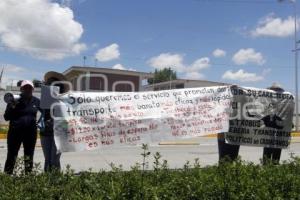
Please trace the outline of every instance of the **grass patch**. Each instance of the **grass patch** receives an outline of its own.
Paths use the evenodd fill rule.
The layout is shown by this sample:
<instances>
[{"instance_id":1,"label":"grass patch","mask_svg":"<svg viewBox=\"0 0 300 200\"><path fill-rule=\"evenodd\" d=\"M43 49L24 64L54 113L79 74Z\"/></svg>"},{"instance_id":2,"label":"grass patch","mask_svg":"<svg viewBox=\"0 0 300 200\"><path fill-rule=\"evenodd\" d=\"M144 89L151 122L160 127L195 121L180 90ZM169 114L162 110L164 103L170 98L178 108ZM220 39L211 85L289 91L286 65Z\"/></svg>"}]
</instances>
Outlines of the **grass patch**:
<instances>
[{"instance_id":1,"label":"grass patch","mask_svg":"<svg viewBox=\"0 0 300 200\"><path fill-rule=\"evenodd\" d=\"M0 135L3 134L7 134L8 130L8 125L6 125L2 124L1 126L0 124Z\"/></svg>"}]
</instances>

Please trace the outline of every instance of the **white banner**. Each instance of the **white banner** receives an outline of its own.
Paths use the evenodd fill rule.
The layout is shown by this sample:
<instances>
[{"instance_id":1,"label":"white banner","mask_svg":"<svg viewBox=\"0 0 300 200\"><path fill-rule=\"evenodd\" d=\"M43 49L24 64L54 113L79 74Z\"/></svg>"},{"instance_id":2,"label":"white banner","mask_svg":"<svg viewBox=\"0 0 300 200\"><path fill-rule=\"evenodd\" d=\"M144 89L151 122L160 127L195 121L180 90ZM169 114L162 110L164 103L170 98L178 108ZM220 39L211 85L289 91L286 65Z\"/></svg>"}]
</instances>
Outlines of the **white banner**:
<instances>
[{"instance_id":1,"label":"white banner","mask_svg":"<svg viewBox=\"0 0 300 200\"><path fill-rule=\"evenodd\" d=\"M230 125L229 132L225 134L226 142L233 144L254 146L258 146L280 148L285 148L289 145L291 133L294 108L294 104L295 104L293 95L287 92L280 93L265 89L250 88L232 87L233 98L232 107L233 111L230 117Z\"/></svg>"},{"instance_id":2,"label":"white banner","mask_svg":"<svg viewBox=\"0 0 300 200\"><path fill-rule=\"evenodd\" d=\"M54 128L55 140L58 150L62 152L71 151L78 151L95 149L104 146L111 146L116 145L149 143L167 140L187 138L201 136L213 133L227 132L229 127L230 104L232 96L229 86L221 86L219 87L207 87L184 89L144 92L70 92L59 97L59 102L52 106L54 113Z\"/></svg>"}]
</instances>

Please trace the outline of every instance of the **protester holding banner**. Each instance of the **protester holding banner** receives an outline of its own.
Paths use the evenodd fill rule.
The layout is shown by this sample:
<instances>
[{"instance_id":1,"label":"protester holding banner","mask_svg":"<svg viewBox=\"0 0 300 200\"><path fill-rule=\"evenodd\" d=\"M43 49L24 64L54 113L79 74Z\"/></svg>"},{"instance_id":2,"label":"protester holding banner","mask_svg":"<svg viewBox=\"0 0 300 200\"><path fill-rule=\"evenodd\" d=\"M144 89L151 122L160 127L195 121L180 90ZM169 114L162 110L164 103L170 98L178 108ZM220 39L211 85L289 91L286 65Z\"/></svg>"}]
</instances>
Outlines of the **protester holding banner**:
<instances>
[{"instance_id":1,"label":"protester holding banner","mask_svg":"<svg viewBox=\"0 0 300 200\"><path fill-rule=\"evenodd\" d=\"M219 162L227 160L228 161L232 161L237 159L239 152L240 145L230 144L226 143L225 138L225 133L219 133L217 136L218 142L219 160ZM237 87L237 85L232 85L231 88L231 90Z\"/></svg>"},{"instance_id":2,"label":"protester holding banner","mask_svg":"<svg viewBox=\"0 0 300 200\"><path fill-rule=\"evenodd\" d=\"M295 102L292 94L284 91L281 87L276 84L267 89L263 89L248 87L242 87L232 88L233 99L232 102L232 110L229 122L229 131L225 133L225 142L232 145L243 145L260 147L264 147L263 160L264 164L268 158L278 164L280 157L281 149L289 147L290 141L293 115Z\"/></svg>"},{"instance_id":3,"label":"protester holding banner","mask_svg":"<svg viewBox=\"0 0 300 200\"><path fill-rule=\"evenodd\" d=\"M50 171L54 169L59 170L60 170L61 167L60 162L61 153L57 152L57 150L54 139L53 124L54 123L53 119L51 115L50 109L43 109L42 112L42 125L40 133L41 139L41 143L45 159L44 167L44 171ZM44 79L46 85L51 86L55 86L59 87L59 93L63 93L67 91L68 89L67 85L58 82L62 82L67 80L66 79L61 73L50 71L45 74Z\"/></svg>"},{"instance_id":4,"label":"protester holding banner","mask_svg":"<svg viewBox=\"0 0 300 200\"><path fill-rule=\"evenodd\" d=\"M278 148L264 147L263 152L263 164L265 164L269 161L271 161L278 164L280 160L281 152L281 148ZM284 91L284 89L277 83L273 83L271 87L267 88L268 89L272 90L278 93L283 93Z\"/></svg>"},{"instance_id":5,"label":"protester holding banner","mask_svg":"<svg viewBox=\"0 0 300 200\"><path fill-rule=\"evenodd\" d=\"M7 153L7 157L4 168L4 172L8 174L12 174L21 144L23 144L24 152L25 169L25 173L31 172L33 167L33 159L37 136L36 116L39 109L40 104L40 100L33 96L34 85L30 80L25 80L21 82L20 92L21 90L20 99L14 101L7 104L6 111L5 109L4 120L9 121L9 128L7 138L7 147L8 151Z\"/></svg>"}]
</instances>

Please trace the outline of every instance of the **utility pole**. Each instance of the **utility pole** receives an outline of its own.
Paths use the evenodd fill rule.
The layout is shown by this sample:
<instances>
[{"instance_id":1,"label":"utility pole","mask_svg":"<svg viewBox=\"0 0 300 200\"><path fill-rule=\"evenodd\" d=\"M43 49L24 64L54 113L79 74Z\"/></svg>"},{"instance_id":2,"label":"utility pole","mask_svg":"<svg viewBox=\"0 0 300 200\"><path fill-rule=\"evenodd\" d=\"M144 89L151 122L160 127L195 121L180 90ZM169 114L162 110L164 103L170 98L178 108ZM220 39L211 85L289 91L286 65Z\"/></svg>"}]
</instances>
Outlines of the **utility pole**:
<instances>
[{"instance_id":1,"label":"utility pole","mask_svg":"<svg viewBox=\"0 0 300 200\"><path fill-rule=\"evenodd\" d=\"M3 74L4 70L4 68L3 66L0 76L0 86L1 88Z\"/></svg>"},{"instance_id":2,"label":"utility pole","mask_svg":"<svg viewBox=\"0 0 300 200\"><path fill-rule=\"evenodd\" d=\"M296 121L295 125L297 133L299 130L299 102L298 79L298 45L297 28L297 5L296 0L289 0L293 3L294 11L294 44L295 62L295 97L296 95L295 99L296 103L295 107L296 111Z\"/></svg>"},{"instance_id":3,"label":"utility pole","mask_svg":"<svg viewBox=\"0 0 300 200\"><path fill-rule=\"evenodd\" d=\"M84 68L86 65L86 61L87 57L85 56L83 56L83 64Z\"/></svg>"},{"instance_id":4,"label":"utility pole","mask_svg":"<svg viewBox=\"0 0 300 200\"><path fill-rule=\"evenodd\" d=\"M296 0L278 0L279 2L288 1L291 3L292 3L294 12L294 51L293 49L295 60L294 59L295 69L295 105L296 115L295 124L295 128L298 133L299 129L299 97L298 92L299 94L298 87L298 49L298 43L299 43L297 35L297 4Z\"/></svg>"},{"instance_id":5,"label":"utility pole","mask_svg":"<svg viewBox=\"0 0 300 200\"><path fill-rule=\"evenodd\" d=\"M169 85L171 91L172 87L172 74L171 67L169 67L169 75L170 87Z\"/></svg>"}]
</instances>

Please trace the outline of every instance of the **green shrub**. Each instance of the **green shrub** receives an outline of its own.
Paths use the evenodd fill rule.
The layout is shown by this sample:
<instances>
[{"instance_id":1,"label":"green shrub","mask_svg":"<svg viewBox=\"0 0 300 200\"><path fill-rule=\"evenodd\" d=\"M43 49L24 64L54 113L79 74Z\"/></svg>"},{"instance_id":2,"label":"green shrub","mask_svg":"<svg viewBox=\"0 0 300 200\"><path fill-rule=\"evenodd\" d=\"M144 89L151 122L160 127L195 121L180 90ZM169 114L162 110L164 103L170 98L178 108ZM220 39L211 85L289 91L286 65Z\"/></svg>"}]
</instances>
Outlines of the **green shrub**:
<instances>
[{"instance_id":1,"label":"green shrub","mask_svg":"<svg viewBox=\"0 0 300 200\"><path fill-rule=\"evenodd\" d=\"M300 159L296 157L292 157L290 161L277 165L271 163L267 165L259 165L238 160L233 162L223 162L218 165L200 167L199 160L196 159L194 163L186 163L182 169L169 169L166 161L162 160L160 153L155 153L154 156L153 170L148 170L148 165L147 161L150 154L146 145L143 147L142 162L137 164L129 171L122 171L121 166L117 167L112 164L112 170L107 172L103 171L96 173L89 171L83 172L76 174L68 167L66 171L62 172L54 171L50 173L42 173L39 165L36 165L32 174L26 175L23 171L21 163L19 163L14 175L9 176L0 172L0 199L28 199L32 200L53 199L76 199L80 200L109 199L193 199L222 199L226 200L233 199L300 199Z\"/></svg>"}]
</instances>

